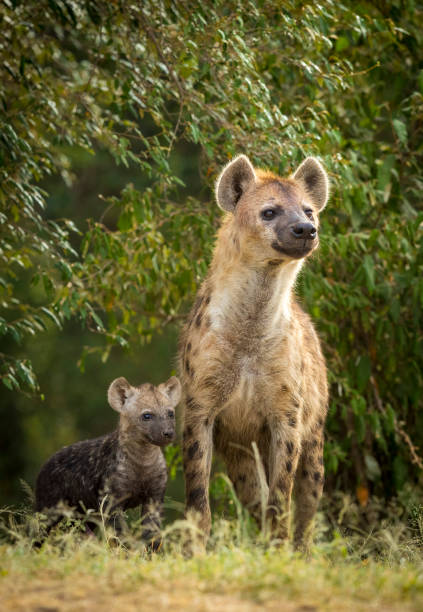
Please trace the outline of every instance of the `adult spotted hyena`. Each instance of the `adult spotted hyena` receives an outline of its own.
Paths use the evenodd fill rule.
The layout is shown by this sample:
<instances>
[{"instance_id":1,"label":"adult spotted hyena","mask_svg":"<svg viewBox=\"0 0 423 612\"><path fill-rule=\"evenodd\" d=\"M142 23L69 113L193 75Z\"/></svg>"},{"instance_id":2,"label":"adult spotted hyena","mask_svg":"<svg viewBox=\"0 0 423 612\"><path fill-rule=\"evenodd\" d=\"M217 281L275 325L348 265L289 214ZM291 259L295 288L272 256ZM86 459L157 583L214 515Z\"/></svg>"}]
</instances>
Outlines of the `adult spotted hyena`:
<instances>
[{"instance_id":1,"label":"adult spotted hyena","mask_svg":"<svg viewBox=\"0 0 423 612\"><path fill-rule=\"evenodd\" d=\"M256 443L266 475L267 516L275 536L284 540L288 534L288 520L292 491L296 500L294 543L298 547L304 546L323 489L323 431L328 399L326 368L319 341L309 316L299 306L293 293L294 283L304 261L318 246L318 216L328 200L328 177L320 164L315 158L307 158L290 178L284 179L270 172L255 169L247 157L241 154L226 166L217 181L216 194L218 204L227 214L218 235L210 270L200 290L180 341L180 369L185 407L183 441L187 512L194 511L206 536L211 528L208 489L213 446L225 461L230 478L240 499L256 517L260 514L260 500L263 492L252 447Z\"/></svg>"}]
</instances>

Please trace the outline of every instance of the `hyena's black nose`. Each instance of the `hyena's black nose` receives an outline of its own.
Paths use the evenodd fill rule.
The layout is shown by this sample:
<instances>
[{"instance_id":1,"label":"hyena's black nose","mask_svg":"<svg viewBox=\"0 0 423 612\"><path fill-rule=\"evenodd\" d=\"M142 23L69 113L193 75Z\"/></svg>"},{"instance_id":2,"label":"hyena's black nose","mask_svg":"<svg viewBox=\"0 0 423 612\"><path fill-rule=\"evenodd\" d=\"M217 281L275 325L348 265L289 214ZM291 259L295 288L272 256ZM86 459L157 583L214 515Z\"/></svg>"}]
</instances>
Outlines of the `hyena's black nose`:
<instances>
[{"instance_id":1,"label":"hyena's black nose","mask_svg":"<svg viewBox=\"0 0 423 612\"><path fill-rule=\"evenodd\" d=\"M164 431L163 432L163 436L167 438L173 438L174 433L173 430L166 430Z\"/></svg>"},{"instance_id":2,"label":"hyena's black nose","mask_svg":"<svg viewBox=\"0 0 423 612\"><path fill-rule=\"evenodd\" d=\"M302 222L296 224L291 227L291 232L295 238L302 239L310 239L312 240L316 238L317 232L316 227L312 223L306 222Z\"/></svg>"}]
</instances>

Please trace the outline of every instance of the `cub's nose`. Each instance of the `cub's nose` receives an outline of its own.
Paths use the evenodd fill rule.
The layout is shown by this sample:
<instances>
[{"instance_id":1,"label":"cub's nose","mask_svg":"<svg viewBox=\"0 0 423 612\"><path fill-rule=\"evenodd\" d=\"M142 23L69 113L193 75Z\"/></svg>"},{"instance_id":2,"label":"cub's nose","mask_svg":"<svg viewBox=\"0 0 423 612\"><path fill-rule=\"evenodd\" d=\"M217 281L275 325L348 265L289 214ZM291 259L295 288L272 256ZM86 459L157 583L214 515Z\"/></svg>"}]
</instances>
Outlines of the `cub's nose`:
<instances>
[{"instance_id":1,"label":"cub's nose","mask_svg":"<svg viewBox=\"0 0 423 612\"><path fill-rule=\"evenodd\" d=\"M308 239L315 240L317 233L316 227L312 223L306 222L302 222L294 225L290 228L292 234L295 238L302 239Z\"/></svg>"},{"instance_id":2,"label":"cub's nose","mask_svg":"<svg viewBox=\"0 0 423 612\"><path fill-rule=\"evenodd\" d=\"M169 439L173 438L174 434L174 431L172 430L166 430L162 432L164 437Z\"/></svg>"}]
</instances>

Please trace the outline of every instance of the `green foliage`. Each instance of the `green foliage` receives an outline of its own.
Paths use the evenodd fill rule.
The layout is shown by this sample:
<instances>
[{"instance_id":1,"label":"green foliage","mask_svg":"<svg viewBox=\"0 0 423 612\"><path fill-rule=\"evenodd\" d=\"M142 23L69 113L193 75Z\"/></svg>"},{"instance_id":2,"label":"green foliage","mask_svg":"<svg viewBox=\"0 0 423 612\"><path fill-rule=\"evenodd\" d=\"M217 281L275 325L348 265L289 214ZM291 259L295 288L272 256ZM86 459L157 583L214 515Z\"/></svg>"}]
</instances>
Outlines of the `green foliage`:
<instances>
[{"instance_id":1,"label":"green foliage","mask_svg":"<svg viewBox=\"0 0 423 612\"><path fill-rule=\"evenodd\" d=\"M34 2L3 1L0 11L0 26L5 35L0 43L0 175L1 291L0 330L4 346L0 375L8 389L37 391L37 381L29 361L14 346L75 316L103 340L95 348L106 360L113 345L133 346L182 317L208 265L218 216L209 191L189 194L176 169L178 147L187 142L198 147L203 185L210 187L219 167L233 154L245 151L255 163L288 174L307 154L320 155L330 172L334 191L329 205L322 216L322 244L319 254L306 266L300 292L322 335L330 372L331 392L326 463L330 474L328 488L360 486L390 497L409 479L418 480L422 466L417 447L423 445L422 400L423 213L421 205L421 181L423 113L423 10L413 1L341 3L287 2L123 2L54 0ZM48 175L59 173L67 184L72 183L72 153L76 148L92 153L100 148L111 153L118 164L139 169L146 186L141 192L129 184L119 196L107 200L101 218L89 220L88 229L70 219L50 218L45 211L47 193L39 187Z\"/></svg>"}]
</instances>

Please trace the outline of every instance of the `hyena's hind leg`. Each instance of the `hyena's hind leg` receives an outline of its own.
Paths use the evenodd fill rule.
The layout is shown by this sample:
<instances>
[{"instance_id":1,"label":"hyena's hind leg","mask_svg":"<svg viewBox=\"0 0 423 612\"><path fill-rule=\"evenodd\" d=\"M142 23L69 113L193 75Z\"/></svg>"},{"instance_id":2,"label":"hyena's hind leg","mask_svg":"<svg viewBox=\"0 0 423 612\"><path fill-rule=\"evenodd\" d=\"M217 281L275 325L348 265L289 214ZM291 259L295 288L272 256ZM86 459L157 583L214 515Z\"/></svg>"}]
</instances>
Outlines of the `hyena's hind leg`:
<instances>
[{"instance_id":1,"label":"hyena's hind leg","mask_svg":"<svg viewBox=\"0 0 423 612\"><path fill-rule=\"evenodd\" d=\"M295 510L295 520L294 543L295 548L302 551L307 552L311 544L312 536L313 519L315 515L322 495L324 479L323 454L323 432L319 430L319 433L312 434L311 438L303 442L301 455L297 470L294 488Z\"/></svg>"},{"instance_id":2,"label":"hyena's hind leg","mask_svg":"<svg viewBox=\"0 0 423 612\"><path fill-rule=\"evenodd\" d=\"M254 457L251 451L244 451L240 449L238 454L233 457L231 462L227 462L227 467L228 475L234 487L237 496L240 501L256 521L260 527L263 527L263 523L266 519L266 512L269 490L267 480L263 472L261 477Z\"/></svg>"}]
</instances>

